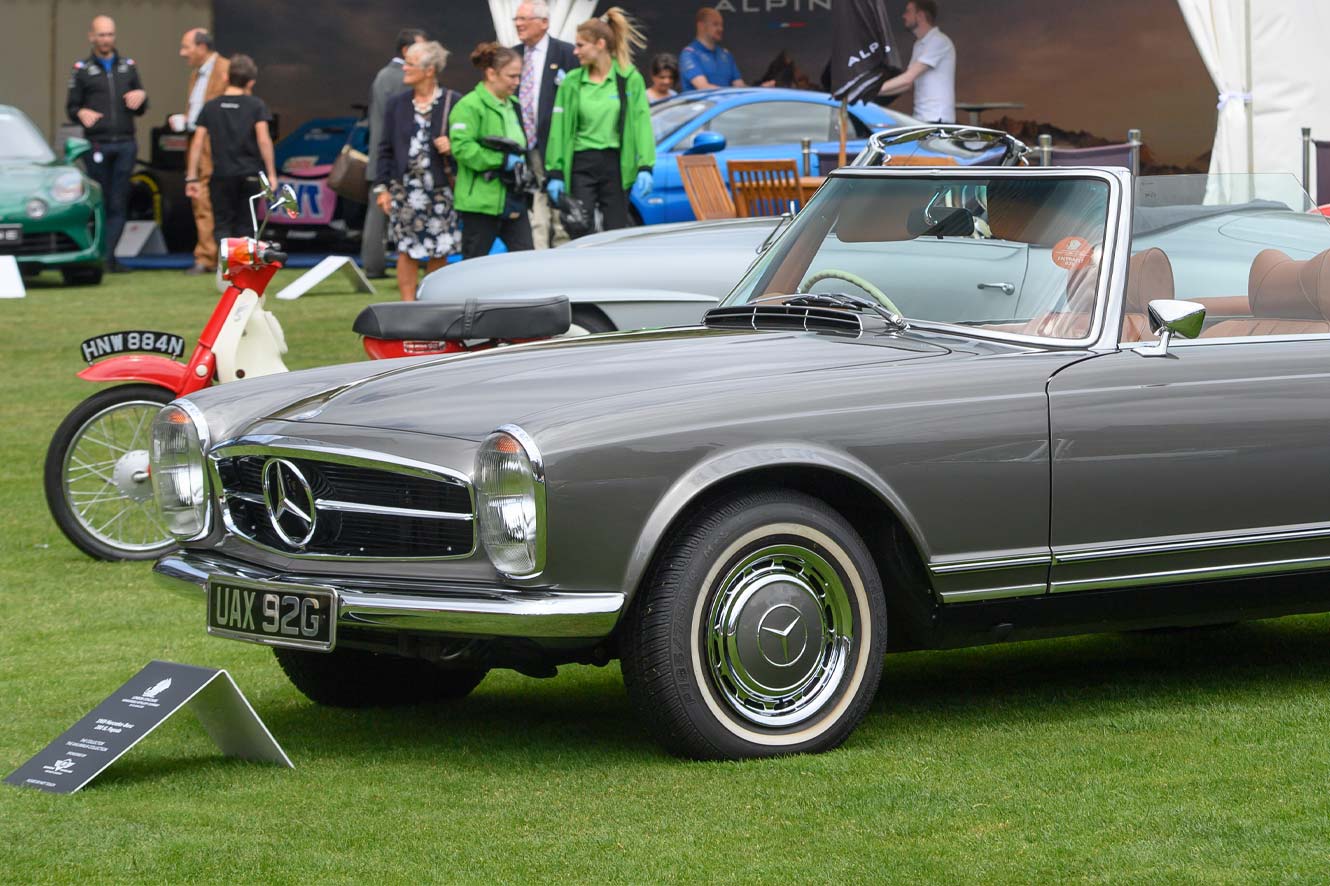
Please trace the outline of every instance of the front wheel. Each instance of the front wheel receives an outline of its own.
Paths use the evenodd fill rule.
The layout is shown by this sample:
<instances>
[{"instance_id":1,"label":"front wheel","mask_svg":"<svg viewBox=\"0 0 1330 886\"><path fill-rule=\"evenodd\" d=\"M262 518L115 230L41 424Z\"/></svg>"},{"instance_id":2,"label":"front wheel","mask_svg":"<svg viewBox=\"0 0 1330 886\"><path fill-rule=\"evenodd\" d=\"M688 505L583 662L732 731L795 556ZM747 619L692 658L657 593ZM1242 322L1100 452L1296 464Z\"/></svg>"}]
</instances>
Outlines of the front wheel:
<instances>
[{"instance_id":1,"label":"front wheel","mask_svg":"<svg viewBox=\"0 0 1330 886\"><path fill-rule=\"evenodd\" d=\"M671 751L700 759L732 759L825 751L842 743L866 713L880 680L886 635L886 605L878 574L866 546L846 520L823 502L798 492L768 491L738 495L709 507L671 539L631 609L621 647L624 679L636 707Z\"/></svg>"},{"instance_id":2,"label":"front wheel","mask_svg":"<svg viewBox=\"0 0 1330 886\"><path fill-rule=\"evenodd\" d=\"M161 408L175 398L173 392L149 384L130 384L102 390L80 403L61 423L48 448L44 472L44 486L49 509L61 531L80 551L100 560L151 560L175 546L153 496L148 459L151 423Z\"/></svg>"}]
</instances>

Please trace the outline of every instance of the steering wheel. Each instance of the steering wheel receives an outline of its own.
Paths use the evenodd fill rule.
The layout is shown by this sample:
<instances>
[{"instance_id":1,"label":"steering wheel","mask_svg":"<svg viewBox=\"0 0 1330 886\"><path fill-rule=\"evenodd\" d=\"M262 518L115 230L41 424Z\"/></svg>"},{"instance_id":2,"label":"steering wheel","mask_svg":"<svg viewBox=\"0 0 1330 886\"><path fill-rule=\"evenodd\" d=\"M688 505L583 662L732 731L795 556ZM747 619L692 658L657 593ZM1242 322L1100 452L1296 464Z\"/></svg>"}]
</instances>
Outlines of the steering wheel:
<instances>
[{"instance_id":1,"label":"steering wheel","mask_svg":"<svg viewBox=\"0 0 1330 886\"><path fill-rule=\"evenodd\" d=\"M796 290L798 294L807 294L815 284L826 279L841 279L858 287L870 295L886 308L895 314L902 315L901 311L883 291L872 283L859 275L839 269L827 268L812 274L802 282Z\"/></svg>"}]
</instances>

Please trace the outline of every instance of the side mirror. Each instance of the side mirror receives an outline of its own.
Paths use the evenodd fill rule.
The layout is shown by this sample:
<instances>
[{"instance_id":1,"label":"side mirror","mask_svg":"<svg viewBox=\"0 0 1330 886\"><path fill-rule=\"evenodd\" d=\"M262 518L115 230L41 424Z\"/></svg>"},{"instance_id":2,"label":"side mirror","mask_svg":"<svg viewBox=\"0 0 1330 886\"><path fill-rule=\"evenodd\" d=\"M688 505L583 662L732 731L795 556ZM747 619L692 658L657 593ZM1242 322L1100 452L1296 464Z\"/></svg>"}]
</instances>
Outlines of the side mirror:
<instances>
[{"instance_id":1,"label":"side mirror","mask_svg":"<svg viewBox=\"0 0 1330 886\"><path fill-rule=\"evenodd\" d=\"M87 139L76 137L70 137L66 139L64 146L64 158L66 163L72 163L88 153L92 147L91 143Z\"/></svg>"},{"instance_id":2,"label":"side mirror","mask_svg":"<svg viewBox=\"0 0 1330 886\"><path fill-rule=\"evenodd\" d=\"M282 185L279 189L273 202L269 208L269 212L283 211L289 218L295 218L299 213L299 199L292 185L288 183Z\"/></svg>"},{"instance_id":3,"label":"side mirror","mask_svg":"<svg viewBox=\"0 0 1330 886\"><path fill-rule=\"evenodd\" d=\"M1196 338L1201 333L1206 313L1204 305L1184 300L1163 299L1150 301L1148 305L1148 317L1151 330L1160 337L1156 345L1138 349L1141 356L1168 356L1168 345L1174 335L1190 339Z\"/></svg>"},{"instance_id":4,"label":"side mirror","mask_svg":"<svg viewBox=\"0 0 1330 886\"><path fill-rule=\"evenodd\" d=\"M692 145L684 152L691 155L713 153L725 150L727 145L727 140L721 133L709 131L702 131L695 136Z\"/></svg>"}]
</instances>

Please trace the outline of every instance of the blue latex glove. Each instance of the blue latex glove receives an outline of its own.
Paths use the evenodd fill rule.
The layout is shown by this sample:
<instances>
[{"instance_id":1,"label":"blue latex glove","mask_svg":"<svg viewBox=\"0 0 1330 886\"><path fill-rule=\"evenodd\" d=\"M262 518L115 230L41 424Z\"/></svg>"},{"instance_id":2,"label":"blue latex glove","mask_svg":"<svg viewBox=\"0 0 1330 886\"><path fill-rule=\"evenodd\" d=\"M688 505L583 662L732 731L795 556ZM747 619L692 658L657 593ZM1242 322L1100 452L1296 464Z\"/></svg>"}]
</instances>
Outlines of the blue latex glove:
<instances>
[{"instance_id":1,"label":"blue latex glove","mask_svg":"<svg viewBox=\"0 0 1330 886\"><path fill-rule=\"evenodd\" d=\"M512 171L522 159L517 155L513 154L509 154L505 156L504 171Z\"/></svg>"},{"instance_id":2,"label":"blue latex glove","mask_svg":"<svg viewBox=\"0 0 1330 886\"><path fill-rule=\"evenodd\" d=\"M653 189L653 173L646 171L640 171L632 188L632 195L639 199L643 199L650 195Z\"/></svg>"},{"instance_id":3,"label":"blue latex glove","mask_svg":"<svg viewBox=\"0 0 1330 886\"><path fill-rule=\"evenodd\" d=\"M565 182L561 179L550 178L546 185L546 191L552 204L558 204L566 189Z\"/></svg>"}]
</instances>

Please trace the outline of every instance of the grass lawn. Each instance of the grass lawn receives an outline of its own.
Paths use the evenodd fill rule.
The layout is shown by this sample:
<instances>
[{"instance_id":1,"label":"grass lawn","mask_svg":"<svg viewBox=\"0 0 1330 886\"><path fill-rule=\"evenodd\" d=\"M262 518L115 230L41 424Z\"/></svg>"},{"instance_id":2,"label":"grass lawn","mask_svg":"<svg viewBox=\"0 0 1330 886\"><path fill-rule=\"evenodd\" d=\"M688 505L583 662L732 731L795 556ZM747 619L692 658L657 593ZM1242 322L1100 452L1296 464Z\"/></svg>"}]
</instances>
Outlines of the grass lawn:
<instances>
[{"instance_id":1,"label":"grass lawn","mask_svg":"<svg viewBox=\"0 0 1330 886\"><path fill-rule=\"evenodd\" d=\"M0 302L0 453L0 770L9 773L154 657L228 669L297 766L290 771L222 759L189 713L165 725L83 792L64 798L0 785L0 882L552 882L563 881L860 882L1325 882L1330 871L1330 618L1302 617L1205 631L1102 636L890 658L874 710L844 748L828 755L738 764L685 763L664 755L632 716L616 668L565 667L554 681L493 672L470 698L454 706L351 712L316 708L288 685L267 649L205 637L202 605L155 586L147 564L93 563L64 540L47 513L39 482L45 446L64 413L94 389L77 379L79 341L96 332L145 327L196 336L213 303L211 283L168 271L111 276L102 287L62 290L54 274L34 285L27 300ZM286 329L293 368L362 358L349 324L368 297L338 293L273 304Z\"/></svg>"}]
</instances>

